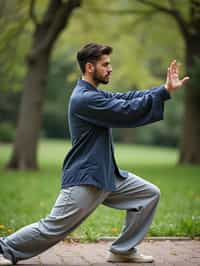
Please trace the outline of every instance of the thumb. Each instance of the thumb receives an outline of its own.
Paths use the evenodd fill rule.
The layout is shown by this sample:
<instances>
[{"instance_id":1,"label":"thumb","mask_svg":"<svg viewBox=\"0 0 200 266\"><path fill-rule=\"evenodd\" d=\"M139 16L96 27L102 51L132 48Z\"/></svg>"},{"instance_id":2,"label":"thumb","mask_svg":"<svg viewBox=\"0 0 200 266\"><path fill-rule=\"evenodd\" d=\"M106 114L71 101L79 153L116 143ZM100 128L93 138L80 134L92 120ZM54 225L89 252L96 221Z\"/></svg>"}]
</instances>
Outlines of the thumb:
<instances>
[{"instance_id":1,"label":"thumb","mask_svg":"<svg viewBox=\"0 0 200 266\"><path fill-rule=\"evenodd\" d=\"M184 84L191 78L187 76L188 77L184 77L181 81L183 85Z\"/></svg>"}]
</instances>

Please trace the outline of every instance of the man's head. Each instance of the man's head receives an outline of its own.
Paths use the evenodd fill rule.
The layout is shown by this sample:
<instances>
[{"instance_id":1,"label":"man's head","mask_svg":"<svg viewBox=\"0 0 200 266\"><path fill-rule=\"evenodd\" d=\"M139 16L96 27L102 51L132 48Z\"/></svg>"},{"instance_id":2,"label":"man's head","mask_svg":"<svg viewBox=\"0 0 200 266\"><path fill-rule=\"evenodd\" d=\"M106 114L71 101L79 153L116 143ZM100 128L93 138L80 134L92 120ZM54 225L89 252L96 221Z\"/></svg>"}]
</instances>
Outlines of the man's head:
<instances>
[{"instance_id":1,"label":"man's head","mask_svg":"<svg viewBox=\"0 0 200 266\"><path fill-rule=\"evenodd\" d=\"M110 74L112 73L112 68L110 62L110 58L109 56L112 52L112 47L104 45L102 45L94 43L88 43L79 50L77 54L77 59L81 70L84 76L88 77L97 85L100 83L107 84L109 81Z\"/></svg>"}]
</instances>

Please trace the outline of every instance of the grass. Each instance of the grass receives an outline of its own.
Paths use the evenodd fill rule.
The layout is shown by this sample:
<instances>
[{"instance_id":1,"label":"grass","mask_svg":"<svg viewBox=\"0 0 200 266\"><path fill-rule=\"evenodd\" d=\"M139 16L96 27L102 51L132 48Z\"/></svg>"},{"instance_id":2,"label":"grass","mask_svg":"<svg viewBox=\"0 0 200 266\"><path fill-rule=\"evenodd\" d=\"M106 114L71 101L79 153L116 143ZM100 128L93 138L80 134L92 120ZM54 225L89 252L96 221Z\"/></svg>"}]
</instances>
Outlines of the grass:
<instances>
[{"instance_id":1,"label":"grass","mask_svg":"<svg viewBox=\"0 0 200 266\"><path fill-rule=\"evenodd\" d=\"M176 165L178 155L176 149L171 149L130 145L117 144L115 149L117 161L122 169L126 169L156 184L161 190L161 200L153 223L148 234L152 236L200 236L200 167L190 166L180 166ZM0 197L0 236L9 234L24 225L34 222L48 214L55 200L60 187L61 166L65 153L69 150L70 146L69 142L62 141L42 140L39 147L39 160L41 168L38 172L12 171L8 171L4 170L4 166L10 155L12 146L0 144L0 186L1 190ZM125 212L108 208L104 206L100 206L82 225L71 234L71 236L81 238L85 240L96 240L98 237L107 235L112 236L118 235L122 226Z\"/></svg>"}]
</instances>

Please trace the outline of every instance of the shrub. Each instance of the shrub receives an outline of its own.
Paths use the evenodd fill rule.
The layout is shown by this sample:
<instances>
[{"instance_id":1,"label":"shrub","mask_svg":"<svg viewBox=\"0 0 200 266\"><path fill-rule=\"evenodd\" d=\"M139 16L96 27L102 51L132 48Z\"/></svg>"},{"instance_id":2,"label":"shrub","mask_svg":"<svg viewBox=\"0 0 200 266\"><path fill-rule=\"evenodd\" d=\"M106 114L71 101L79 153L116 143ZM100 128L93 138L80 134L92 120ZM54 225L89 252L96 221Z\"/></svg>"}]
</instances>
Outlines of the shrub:
<instances>
[{"instance_id":1,"label":"shrub","mask_svg":"<svg viewBox=\"0 0 200 266\"><path fill-rule=\"evenodd\" d=\"M15 129L13 125L11 123L7 122L2 122L0 125L0 141L3 142L12 142L14 140L15 134Z\"/></svg>"}]
</instances>

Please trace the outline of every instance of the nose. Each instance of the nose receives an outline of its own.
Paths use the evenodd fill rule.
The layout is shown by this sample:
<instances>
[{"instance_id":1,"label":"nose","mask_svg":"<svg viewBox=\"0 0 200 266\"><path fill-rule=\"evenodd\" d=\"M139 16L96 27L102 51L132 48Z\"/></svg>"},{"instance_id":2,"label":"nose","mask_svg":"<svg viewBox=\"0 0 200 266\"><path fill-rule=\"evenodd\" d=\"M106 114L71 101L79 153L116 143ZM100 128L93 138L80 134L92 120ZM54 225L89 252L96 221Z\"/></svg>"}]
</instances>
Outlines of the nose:
<instances>
[{"instance_id":1,"label":"nose","mask_svg":"<svg viewBox=\"0 0 200 266\"><path fill-rule=\"evenodd\" d=\"M112 66L109 66L109 69L108 69L111 74L112 71Z\"/></svg>"}]
</instances>

